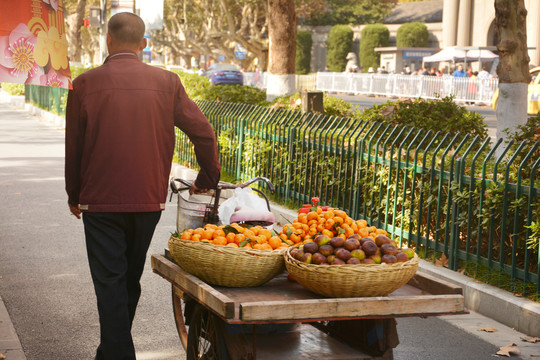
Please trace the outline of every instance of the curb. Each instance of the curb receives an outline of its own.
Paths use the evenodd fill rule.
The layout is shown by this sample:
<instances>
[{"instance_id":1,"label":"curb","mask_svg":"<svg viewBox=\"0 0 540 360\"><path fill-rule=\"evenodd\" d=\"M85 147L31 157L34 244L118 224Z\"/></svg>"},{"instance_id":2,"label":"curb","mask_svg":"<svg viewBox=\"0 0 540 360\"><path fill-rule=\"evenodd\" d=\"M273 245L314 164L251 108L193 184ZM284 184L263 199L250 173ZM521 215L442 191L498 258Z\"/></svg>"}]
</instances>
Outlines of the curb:
<instances>
[{"instance_id":1,"label":"curb","mask_svg":"<svg viewBox=\"0 0 540 360\"><path fill-rule=\"evenodd\" d=\"M6 360L26 360L26 357L22 349L22 347L17 334L11 320L3 301L0 296L0 359L3 354Z\"/></svg>"},{"instance_id":2,"label":"curb","mask_svg":"<svg viewBox=\"0 0 540 360\"><path fill-rule=\"evenodd\" d=\"M522 333L536 337L540 337L540 304L524 298L516 297L511 293L488 284L478 282L473 279L449 269L436 266L429 262L421 260L420 267L423 271L437 278L445 280L463 288L465 300L465 305L467 308L499 322Z\"/></svg>"}]
</instances>

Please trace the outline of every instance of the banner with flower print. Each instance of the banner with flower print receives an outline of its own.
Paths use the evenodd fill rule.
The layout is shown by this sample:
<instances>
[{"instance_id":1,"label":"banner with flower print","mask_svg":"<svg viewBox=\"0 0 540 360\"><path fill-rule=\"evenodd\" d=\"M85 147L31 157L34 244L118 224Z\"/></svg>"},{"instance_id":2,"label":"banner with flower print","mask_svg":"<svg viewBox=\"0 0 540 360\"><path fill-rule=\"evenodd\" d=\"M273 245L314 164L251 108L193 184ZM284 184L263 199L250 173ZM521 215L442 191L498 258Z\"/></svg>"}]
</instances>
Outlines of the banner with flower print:
<instances>
[{"instance_id":1,"label":"banner with flower print","mask_svg":"<svg viewBox=\"0 0 540 360\"><path fill-rule=\"evenodd\" d=\"M63 0L0 0L0 82L21 83L66 88L72 88L68 54L68 48L64 18Z\"/></svg>"}]
</instances>

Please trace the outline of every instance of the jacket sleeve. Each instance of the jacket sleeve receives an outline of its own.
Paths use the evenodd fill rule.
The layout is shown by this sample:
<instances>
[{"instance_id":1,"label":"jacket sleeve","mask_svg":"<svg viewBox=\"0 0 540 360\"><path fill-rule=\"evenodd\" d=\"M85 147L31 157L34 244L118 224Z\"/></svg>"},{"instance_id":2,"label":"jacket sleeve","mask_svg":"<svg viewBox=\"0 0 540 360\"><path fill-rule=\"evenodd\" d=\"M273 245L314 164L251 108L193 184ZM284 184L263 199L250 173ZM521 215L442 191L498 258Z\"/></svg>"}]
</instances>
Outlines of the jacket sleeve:
<instances>
[{"instance_id":1,"label":"jacket sleeve","mask_svg":"<svg viewBox=\"0 0 540 360\"><path fill-rule=\"evenodd\" d=\"M175 97L175 125L186 134L194 145L196 158L200 168L195 184L198 188L213 188L219 180L221 168L218 157L217 141L212 127L208 120L197 106L188 96L184 88L179 79Z\"/></svg>"},{"instance_id":2,"label":"jacket sleeve","mask_svg":"<svg viewBox=\"0 0 540 360\"><path fill-rule=\"evenodd\" d=\"M84 135L84 128L81 121L80 110L81 105L77 95L74 90L70 90L68 94L66 113L65 149L65 185L69 204L75 206L79 205L79 196L81 185L81 163Z\"/></svg>"}]
</instances>

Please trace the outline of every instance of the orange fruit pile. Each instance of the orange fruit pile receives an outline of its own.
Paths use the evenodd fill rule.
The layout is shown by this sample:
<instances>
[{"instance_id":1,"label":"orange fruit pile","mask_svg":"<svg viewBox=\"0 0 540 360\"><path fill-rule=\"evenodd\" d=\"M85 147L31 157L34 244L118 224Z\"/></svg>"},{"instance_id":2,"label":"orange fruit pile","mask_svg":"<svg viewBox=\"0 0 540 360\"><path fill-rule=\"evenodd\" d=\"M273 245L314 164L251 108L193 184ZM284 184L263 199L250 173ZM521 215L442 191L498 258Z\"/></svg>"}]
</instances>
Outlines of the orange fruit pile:
<instances>
[{"instance_id":1,"label":"orange fruit pile","mask_svg":"<svg viewBox=\"0 0 540 360\"><path fill-rule=\"evenodd\" d=\"M282 240L289 244L305 243L313 240L317 236L322 234L327 235L331 238L334 237L342 237L346 239L353 234L357 234L361 237L370 237L374 239L377 235L382 234L386 236L389 234L384 230L376 228L375 226L368 226L367 220L353 220L345 211L328 207L322 207L318 206L308 213L299 213L297 218L293 220L293 224L285 224L279 235Z\"/></svg>"},{"instance_id":2,"label":"orange fruit pile","mask_svg":"<svg viewBox=\"0 0 540 360\"><path fill-rule=\"evenodd\" d=\"M185 231L180 235L180 239L201 242L207 242L216 245L236 247L263 250L274 250L284 248L290 246L287 242L282 241L282 239L270 230L261 226L245 227L233 222L233 224L220 226L208 224L203 227L194 229L189 229Z\"/></svg>"}]
</instances>

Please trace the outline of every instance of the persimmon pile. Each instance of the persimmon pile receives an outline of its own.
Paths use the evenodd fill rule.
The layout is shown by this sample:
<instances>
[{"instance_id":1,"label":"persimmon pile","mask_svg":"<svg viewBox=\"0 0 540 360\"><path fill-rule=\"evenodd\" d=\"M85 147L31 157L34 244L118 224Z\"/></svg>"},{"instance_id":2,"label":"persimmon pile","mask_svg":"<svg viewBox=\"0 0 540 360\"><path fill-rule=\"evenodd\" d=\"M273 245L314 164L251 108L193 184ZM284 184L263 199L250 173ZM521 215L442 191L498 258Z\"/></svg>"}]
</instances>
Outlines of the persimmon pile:
<instances>
[{"instance_id":1,"label":"persimmon pile","mask_svg":"<svg viewBox=\"0 0 540 360\"><path fill-rule=\"evenodd\" d=\"M290 224L285 224L279 234L262 226L254 226L250 227L236 223L219 226L210 224L194 229L188 229L179 235L179 239L210 243L215 245L264 250L279 250L300 243L312 242L318 235L326 235L330 238L340 237L345 240L356 233L361 238L370 238L374 239L379 235L388 236L387 232L374 226L368 226L367 220L353 220L345 211L328 207L312 207L312 211L299 213L297 218Z\"/></svg>"},{"instance_id":2,"label":"persimmon pile","mask_svg":"<svg viewBox=\"0 0 540 360\"><path fill-rule=\"evenodd\" d=\"M369 237L373 239L378 235L383 235L387 236L388 234L385 230L376 228L375 226L368 226L367 220L353 220L345 211L328 207L322 207L318 206L312 208L312 210L306 213L299 213L297 218L293 220L293 224L285 224L279 235L282 240L289 244L293 244L304 243L312 241L319 235L326 235L330 238L336 237L349 238L352 234L357 234L362 238Z\"/></svg>"},{"instance_id":3,"label":"persimmon pile","mask_svg":"<svg viewBox=\"0 0 540 360\"><path fill-rule=\"evenodd\" d=\"M275 250L289 247L290 244L285 242L276 234L270 230L261 226L246 227L233 222L232 224L220 226L209 224L199 228L186 230L180 235L180 239L185 240L189 240L199 242L207 242L215 245L228 246L240 248L264 250Z\"/></svg>"}]
</instances>

